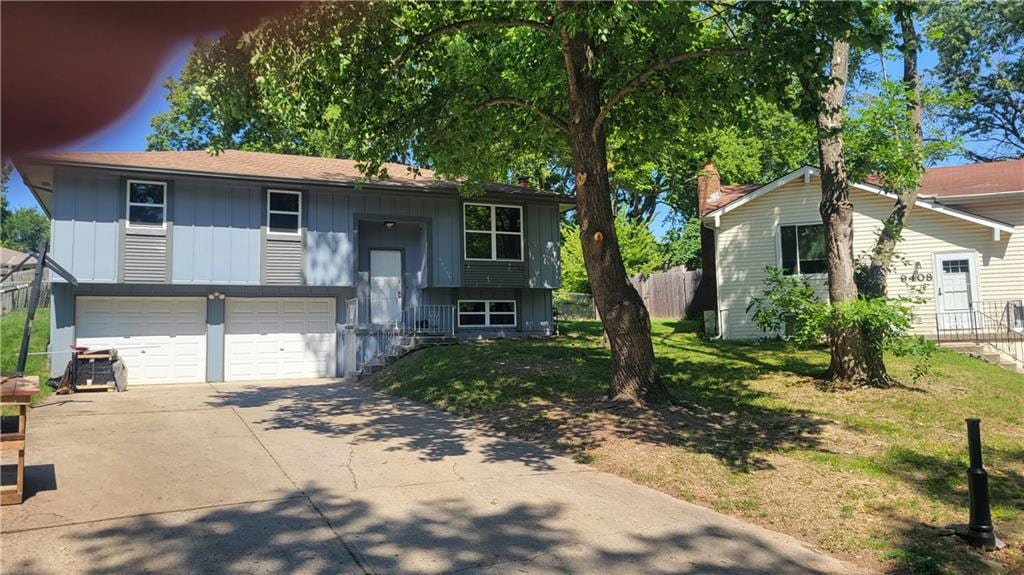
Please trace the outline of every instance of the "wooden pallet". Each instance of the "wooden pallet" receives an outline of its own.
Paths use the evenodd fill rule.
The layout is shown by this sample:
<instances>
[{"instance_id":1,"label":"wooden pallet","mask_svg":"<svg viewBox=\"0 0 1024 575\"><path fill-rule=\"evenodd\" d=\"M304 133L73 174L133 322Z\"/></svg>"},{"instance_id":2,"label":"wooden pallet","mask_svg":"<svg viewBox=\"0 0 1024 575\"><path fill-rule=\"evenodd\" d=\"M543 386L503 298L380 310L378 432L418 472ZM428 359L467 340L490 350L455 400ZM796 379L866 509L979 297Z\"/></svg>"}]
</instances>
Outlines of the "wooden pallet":
<instances>
[{"instance_id":1,"label":"wooden pallet","mask_svg":"<svg viewBox=\"0 0 1024 575\"><path fill-rule=\"evenodd\" d=\"M93 384L89 385L80 385L76 386L76 392L102 392L100 391L112 392L116 391L115 385L111 384Z\"/></svg>"}]
</instances>

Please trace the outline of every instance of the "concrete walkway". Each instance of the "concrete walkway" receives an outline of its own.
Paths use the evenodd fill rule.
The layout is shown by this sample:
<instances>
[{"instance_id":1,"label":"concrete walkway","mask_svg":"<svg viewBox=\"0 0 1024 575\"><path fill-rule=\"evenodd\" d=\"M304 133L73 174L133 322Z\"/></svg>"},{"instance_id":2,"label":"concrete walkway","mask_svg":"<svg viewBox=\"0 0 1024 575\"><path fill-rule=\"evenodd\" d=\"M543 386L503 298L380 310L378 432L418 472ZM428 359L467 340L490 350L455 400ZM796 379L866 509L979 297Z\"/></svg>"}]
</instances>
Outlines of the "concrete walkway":
<instances>
[{"instance_id":1,"label":"concrete walkway","mask_svg":"<svg viewBox=\"0 0 1024 575\"><path fill-rule=\"evenodd\" d=\"M23 505L0 510L2 572L28 575L38 573L511 573L843 573L852 569L790 538L732 519L554 455L530 444L491 434L472 423L417 404L389 398L353 384L318 381L252 385L187 385L132 388L124 394L84 394L52 398L30 413L27 451L29 496Z\"/></svg>"}]
</instances>

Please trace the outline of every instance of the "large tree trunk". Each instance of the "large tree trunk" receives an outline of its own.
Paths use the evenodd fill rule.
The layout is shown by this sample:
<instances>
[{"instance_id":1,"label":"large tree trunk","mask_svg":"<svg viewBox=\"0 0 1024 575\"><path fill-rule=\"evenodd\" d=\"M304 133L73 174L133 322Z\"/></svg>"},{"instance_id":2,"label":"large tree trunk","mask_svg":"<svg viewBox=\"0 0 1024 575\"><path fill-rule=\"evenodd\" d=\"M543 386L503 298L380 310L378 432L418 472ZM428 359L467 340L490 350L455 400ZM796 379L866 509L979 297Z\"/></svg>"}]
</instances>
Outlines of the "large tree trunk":
<instances>
[{"instance_id":1,"label":"large tree trunk","mask_svg":"<svg viewBox=\"0 0 1024 575\"><path fill-rule=\"evenodd\" d=\"M884 297L887 293L887 281L896 247L917 197L919 188L919 177L911 186L887 189L897 195L896 201L880 232L872 252L871 260L861 283L861 289L868 297ZM910 132L909 137L910 153L914 154L916 167L919 173L923 173L923 143L922 110L918 64L919 39L913 20L914 7L904 2L897 7L896 18L901 30L903 62L903 83L908 95L907 108Z\"/></svg>"},{"instance_id":2,"label":"large tree trunk","mask_svg":"<svg viewBox=\"0 0 1024 575\"><path fill-rule=\"evenodd\" d=\"M612 353L612 378L608 393L610 399L654 403L666 401L671 397L656 370L649 315L640 296L628 281L615 230L607 163L605 130L592 131L600 108L600 81L589 73L595 53L590 37L578 30L571 38L564 30L561 37L569 83L570 111L571 116L569 124L573 167L575 173L577 208L584 259L592 292L606 332Z\"/></svg>"},{"instance_id":3,"label":"large tree trunk","mask_svg":"<svg viewBox=\"0 0 1024 575\"><path fill-rule=\"evenodd\" d=\"M885 385L888 380L881 365L882 379L878 379L879 365L872 361L872 354L868 349L873 343L865 340L859 326L838 327L842 302L856 300L858 293L854 277L855 263L853 249L853 206L850 200L842 131L843 104L848 73L849 44L839 39L834 44L830 68L831 83L819 99L819 108L816 119L822 186L822 198L819 208L825 230L827 250L828 288L835 321L829 337L831 357L827 378L840 383L859 385Z\"/></svg>"}]
</instances>

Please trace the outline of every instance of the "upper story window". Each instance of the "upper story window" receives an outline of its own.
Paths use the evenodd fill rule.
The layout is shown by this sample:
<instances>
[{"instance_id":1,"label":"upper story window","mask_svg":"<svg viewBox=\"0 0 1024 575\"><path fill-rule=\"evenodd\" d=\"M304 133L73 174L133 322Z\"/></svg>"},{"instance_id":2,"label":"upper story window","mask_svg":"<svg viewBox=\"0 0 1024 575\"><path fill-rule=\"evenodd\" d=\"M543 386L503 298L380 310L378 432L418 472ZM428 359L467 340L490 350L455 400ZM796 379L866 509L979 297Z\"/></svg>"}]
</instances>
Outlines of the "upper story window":
<instances>
[{"instance_id":1,"label":"upper story window","mask_svg":"<svg viewBox=\"0 0 1024 575\"><path fill-rule=\"evenodd\" d=\"M155 227L164 228L166 219L166 182L127 180L127 226L132 227Z\"/></svg>"},{"instance_id":2,"label":"upper story window","mask_svg":"<svg viewBox=\"0 0 1024 575\"><path fill-rule=\"evenodd\" d=\"M781 267L787 275L791 275L827 273L826 254L826 244L823 224L811 224L809 225L788 225L780 226Z\"/></svg>"},{"instance_id":3,"label":"upper story window","mask_svg":"<svg viewBox=\"0 0 1024 575\"><path fill-rule=\"evenodd\" d=\"M293 191L268 190L267 209L267 223L268 231L272 233L296 235L300 233L301 217L301 192Z\"/></svg>"},{"instance_id":4,"label":"upper story window","mask_svg":"<svg viewBox=\"0 0 1024 575\"><path fill-rule=\"evenodd\" d=\"M466 203L464 207L464 229L465 259L470 260L489 260L522 261L523 242L522 225L522 207Z\"/></svg>"}]
</instances>

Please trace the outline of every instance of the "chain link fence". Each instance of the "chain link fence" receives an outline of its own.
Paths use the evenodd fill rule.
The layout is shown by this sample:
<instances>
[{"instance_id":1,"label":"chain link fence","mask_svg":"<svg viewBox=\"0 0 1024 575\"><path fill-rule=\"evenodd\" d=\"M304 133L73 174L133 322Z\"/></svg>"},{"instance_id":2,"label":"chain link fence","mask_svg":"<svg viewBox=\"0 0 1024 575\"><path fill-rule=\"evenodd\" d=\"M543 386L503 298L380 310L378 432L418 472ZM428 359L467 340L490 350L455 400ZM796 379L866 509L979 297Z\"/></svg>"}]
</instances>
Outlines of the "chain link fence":
<instances>
[{"instance_id":1,"label":"chain link fence","mask_svg":"<svg viewBox=\"0 0 1024 575\"><path fill-rule=\"evenodd\" d=\"M558 319L574 320L587 319L599 319L592 295L584 293L556 292L554 295L554 305Z\"/></svg>"}]
</instances>

